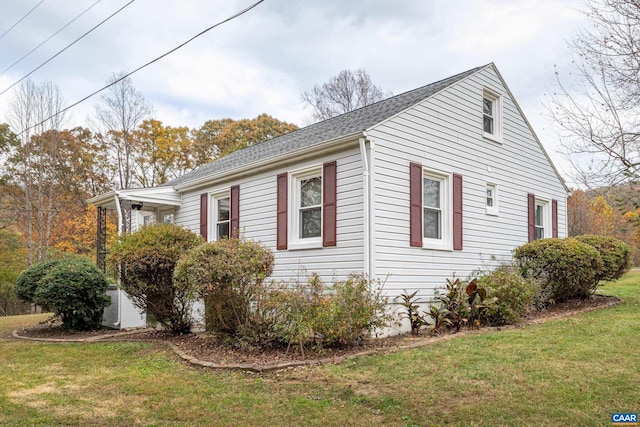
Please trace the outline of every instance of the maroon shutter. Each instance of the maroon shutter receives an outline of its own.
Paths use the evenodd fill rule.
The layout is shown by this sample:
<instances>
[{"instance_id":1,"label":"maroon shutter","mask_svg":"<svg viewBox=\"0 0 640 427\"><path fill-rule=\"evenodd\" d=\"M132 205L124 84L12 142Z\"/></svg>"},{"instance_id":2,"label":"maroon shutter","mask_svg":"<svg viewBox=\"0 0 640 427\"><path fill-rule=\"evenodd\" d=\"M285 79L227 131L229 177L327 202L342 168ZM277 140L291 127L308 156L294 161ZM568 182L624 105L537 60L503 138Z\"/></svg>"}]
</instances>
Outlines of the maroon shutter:
<instances>
[{"instance_id":1,"label":"maroon shutter","mask_svg":"<svg viewBox=\"0 0 640 427\"><path fill-rule=\"evenodd\" d=\"M208 239L208 202L209 196L208 198L208 193L204 193L200 195L200 234L206 242Z\"/></svg>"},{"instance_id":2,"label":"maroon shutter","mask_svg":"<svg viewBox=\"0 0 640 427\"><path fill-rule=\"evenodd\" d=\"M239 194L240 190L239 185L231 186L230 193L230 234L231 238L239 238Z\"/></svg>"},{"instance_id":3,"label":"maroon shutter","mask_svg":"<svg viewBox=\"0 0 640 427\"><path fill-rule=\"evenodd\" d=\"M422 219L422 208L423 176L422 165L418 163L410 163L410 246L422 247L423 240Z\"/></svg>"},{"instance_id":4,"label":"maroon shutter","mask_svg":"<svg viewBox=\"0 0 640 427\"><path fill-rule=\"evenodd\" d=\"M530 193L529 193L527 197L528 201L528 241L531 242L535 240L535 195Z\"/></svg>"},{"instance_id":5,"label":"maroon shutter","mask_svg":"<svg viewBox=\"0 0 640 427\"><path fill-rule=\"evenodd\" d=\"M288 197L288 173L282 173L277 176L277 249L282 250L287 249L287 239L288 215L287 211Z\"/></svg>"},{"instance_id":6,"label":"maroon shutter","mask_svg":"<svg viewBox=\"0 0 640 427\"><path fill-rule=\"evenodd\" d=\"M462 250L463 248L463 175L453 174L453 250Z\"/></svg>"},{"instance_id":7,"label":"maroon shutter","mask_svg":"<svg viewBox=\"0 0 640 427\"><path fill-rule=\"evenodd\" d=\"M323 174L322 178L323 192L322 219L323 217L323 246L336 246L337 241L336 234L337 223L336 213L337 185L337 166L336 161L323 163Z\"/></svg>"},{"instance_id":8,"label":"maroon shutter","mask_svg":"<svg viewBox=\"0 0 640 427\"><path fill-rule=\"evenodd\" d=\"M558 236L558 201L556 200L552 200L552 237L557 238Z\"/></svg>"}]
</instances>

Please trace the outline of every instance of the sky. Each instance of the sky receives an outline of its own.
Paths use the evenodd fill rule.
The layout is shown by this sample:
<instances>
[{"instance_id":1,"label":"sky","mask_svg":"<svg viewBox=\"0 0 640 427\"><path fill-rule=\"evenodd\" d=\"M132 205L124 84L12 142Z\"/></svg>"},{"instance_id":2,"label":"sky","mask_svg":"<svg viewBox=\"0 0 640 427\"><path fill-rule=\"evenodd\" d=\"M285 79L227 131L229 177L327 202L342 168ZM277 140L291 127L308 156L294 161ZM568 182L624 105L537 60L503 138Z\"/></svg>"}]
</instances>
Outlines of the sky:
<instances>
[{"instance_id":1,"label":"sky","mask_svg":"<svg viewBox=\"0 0 640 427\"><path fill-rule=\"evenodd\" d=\"M210 31L179 50L131 76L133 84L154 107L153 117L167 125L198 127L211 118L252 118L263 113L302 126L310 113L301 102L301 94L346 69L365 69L377 86L398 94L493 61L567 183L572 184L571 169L559 150L557 131L544 106L554 87L556 68L563 77L570 74L572 56L567 44L579 29L588 25L582 12L585 0L265 0L251 11ZM60 89L68 106L102 87L114 73L129 72L152 60L218 22L253 4L257 0L136 0L30 76L35 83L51 81ZM0 35L0 64L0 73L89 7L87 12L0 77L0 93L132 0L1 0L0 5ZM68 126L87 126L101 95L97 95L70 110ZM5 121L13 89L0 96L0 122ZM32 12L10 31L6 32L36 5Z\"/></svg>"}]
</instances>

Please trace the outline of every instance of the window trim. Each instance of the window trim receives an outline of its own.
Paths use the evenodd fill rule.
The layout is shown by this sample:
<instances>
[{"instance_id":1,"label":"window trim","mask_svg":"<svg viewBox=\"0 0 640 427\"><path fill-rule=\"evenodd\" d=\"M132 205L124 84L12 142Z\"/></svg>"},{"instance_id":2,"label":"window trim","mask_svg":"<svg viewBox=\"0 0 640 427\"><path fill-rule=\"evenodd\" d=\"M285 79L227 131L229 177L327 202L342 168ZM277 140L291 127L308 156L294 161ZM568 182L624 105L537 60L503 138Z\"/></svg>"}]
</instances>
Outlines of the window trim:
<instances>
[{"instance_id":1,"label":"window trim","mask_svg":"<svg viewBox=\"0 0 640 427\"><path fill-rule=\"evenodd\" d=\"M422 201L421 220L423 225L422 236L422 248L427 249L453 251L453 197L452 193L453 189L452 184L453 177L451 173L446 173L423 167L422 180ZM441 238L437 239L425 237L424 216L425 203L424 198L424 178L440 181L441 185L440 195L441 215Z\"/></svg>"},{"instance_id":2,"label":"window trim","mask_svg":"<svg viewBox=\"0 0 640 427\"><path fill-rule=\"evenodd\" d=\"M323 164L317 164L312 166L299 169L289 172L288 199L289 203L288 208L288 250L320 248L323 248L324 221L324 207ZM320 176L321 181L320 190L320 236L304 238L300 237L300 184L302 180Z\"/></svg>"},{"instance_id":3,"label":"window trim","mask_svg":"<svg viewBox=\"0 0 640 427\"><path fill-rule=\"evenodd\" d=\"M503 108L502 95L498 92L487 87L483 87L481 107L481 128L483 133L483 137L498 143L503 143ZM484 129L484 99L492 100L492 105L493 133L486 132Z\"/></svg>"},{"instance_id":4,"label":"window trim","mask_svg":"<svg viewBox=\"0 0 640 427\"><path fill-rule=\"evenodd\" d=\"M497 184L492 182L486 182L485 192L491 188L493 190L493 194L492 198L493 202L493 206L489 206L486 202L488 198L487 194L485 197L486 214L488 215L499 216L499 189Z\"/></svg>"},{"instance_id":5,"label":"window trim","mask_svg":"<svg viewBox=\"0 0 640 427\"><path fill-rule=\"evenodd\" d=\"M209 198L211 206L211 213L210 217L208 234L209 238L208 241L219 241L218 232L218 228L217 226L219 222L217 218L218 218L218 201L226 198L229 199L229 219L226 221L229 225L229 238L231 235L231 195L230 188L226 188L228 189L211 192Z\"/></svg>"}]
</instances>

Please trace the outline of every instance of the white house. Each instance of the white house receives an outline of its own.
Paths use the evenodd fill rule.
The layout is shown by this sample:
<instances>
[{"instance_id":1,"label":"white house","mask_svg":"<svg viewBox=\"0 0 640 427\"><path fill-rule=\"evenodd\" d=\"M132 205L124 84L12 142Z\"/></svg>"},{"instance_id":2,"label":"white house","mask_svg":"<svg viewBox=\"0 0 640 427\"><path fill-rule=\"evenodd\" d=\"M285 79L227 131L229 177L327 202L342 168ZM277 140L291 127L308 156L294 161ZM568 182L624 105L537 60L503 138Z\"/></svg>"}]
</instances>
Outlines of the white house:
<instances>
[{"instance_id":1,"label":"white house","mask_svg":"<svg viewBox=\"0 0 640 427\"><path fill-rule=\"evenodd\" d=\"M537 238L566 235L566 186L494 64L488 64L230 154L157 188L114 191L89 200L103 210L109 207L118 209L125 233L148 214L160 219L167 217L213 241L233 234L261 242L275 252L274 280L298 280L315 271L326 281L341 279L354 272L385 280L384 290L393 302L404 291L418 290L423 301L430 301L435 289L443 286L447 277L464 277L479 268L489 268L510 259L514 247Z\"/></svg>"}]
</instances>

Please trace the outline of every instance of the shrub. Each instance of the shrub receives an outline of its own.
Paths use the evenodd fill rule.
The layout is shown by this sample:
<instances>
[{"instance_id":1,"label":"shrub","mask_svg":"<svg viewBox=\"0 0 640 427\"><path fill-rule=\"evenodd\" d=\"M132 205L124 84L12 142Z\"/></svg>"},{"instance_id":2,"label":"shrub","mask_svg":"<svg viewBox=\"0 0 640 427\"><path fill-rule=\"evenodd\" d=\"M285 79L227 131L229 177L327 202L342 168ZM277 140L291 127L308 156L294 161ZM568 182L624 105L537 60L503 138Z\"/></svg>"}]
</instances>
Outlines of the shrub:
<instances>
[{"instance_id":1,"label":"shrub","mask_svg":"<svg viewBox=\"0 0 640 427\"><path fill-rule=\"evenodd\" d=\"M114 246L107 260L111 267L120 271L121 286L137 307L152 314L156 321L174 333L190 332L191 322L191 310L195 296L193 292L188 289L174 285L173 276L174 270L181 255L202 243L202 239L194 233L175 224L163 223L146 226L131 234L123 237L119 243Z\"/></svg>"},{"instance_id":2,"label":"shrub","mask_svg":"<svg viewBox=\"0 0 640 427\"><path fill-rule=\"evenodd\" d=\"M492 272L478 278L478 283L487 288L490 295L497 298L496 304L483 311L481 318L481 323L493 326L498 326L517 323L526 313L527 309L532 305L538 287L534 280L522 276L515 265L506 264L500 266Z\"/></svg>"},{"instance_id":3,"label":"shrub","mask_svg":"<svg viewBox=\"0 0 640 427\"><path fill-rule=\"evenodd\" d=\"M438 328L445 326L451 326L458 332L462 326L479 327L480 323L480 318L484 310L494 305L497 298L488 296L487 290L483 287L478 285L476 278L467 283L457 278L453 280L447 279L447 284L444 292L440 292L435 296L441 306L431 310L425 314L433 319L434 323L434 332L438 333Z\"/></svg>"},{"instance_id":4,"label":"shrub","mask_svg":"<svg viewBox=\"0 0 640 427\"><path fill-rule=\"evenodd\" d=\"M514 256L518 261L523 277L538 279L541 283L540 293L548 295L550 301L562 302L574 298L587 298L595 291L598 282L597 278L603 267L602 260L598 252L591 246L573 238L562 239L552 238L532 241L515 249Z\"/></svg>"},{"instance_id":5,"label":"shrub","mask_svg":"<svg viewBox=\"0 0 640 427\"><path fill-rule=\"evenodd\" d=\"M20 274L15 283L14 290L15 294L21 299L27 302L34 303L34 298L36 290L41 279L54 267L62 260L57 259L55 260L50 260L38 263L29 268Z\"/></svg>"},{"instance_id":6,"label":"shrub","mask_svg":"<svg viewBox=\"0 0 640 427\"><path fill-rule=\"evenodd\" d=\"M631 249L627 244L617 239L611 237L594 235L581 235L574 238L595 248L601 256L603 265L601 272L597 275L596 280L600 281L605 280L616 280L626 273L632 267Z\"/></svg>"},{"instance_id":7,"label":"shrub","mask_svg":"<svg viewBox=\"0 0 640 427\"><path fill-rule=\"evenodd\" d=\"M181 259L176 268L175 276L178 286L186 291L195 289L205 302L205 321L207 330L236 336L239 329L250 323L251 307L255 300L255 295L261 290L264 280L272 273L274 257L271 251L255 242L236 239L225 239L219 241L202 244Z\"/></svg>"},{"instance_id":8,"label":"shrub","mask_svg":"<svg viewBox=\"0 0 640 427\"><path fill-rule=\"evenodd\" d=\"M34 302L53 310L55 315L60 317L64 326L70 329L79 330L88 330L100 328L104 308L110 304L110 299L106 294L108 283L105 275L92 263L83 259L65 259L54 263L50 263L48 268L37 284L37 288L34 293Z\"/></svg>"}]
</instances>

